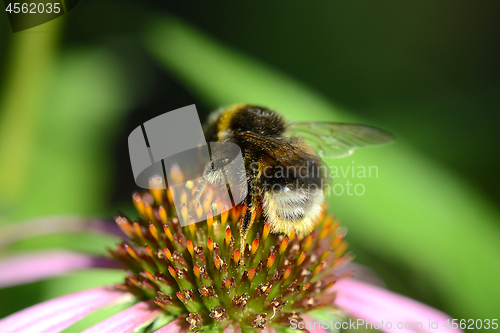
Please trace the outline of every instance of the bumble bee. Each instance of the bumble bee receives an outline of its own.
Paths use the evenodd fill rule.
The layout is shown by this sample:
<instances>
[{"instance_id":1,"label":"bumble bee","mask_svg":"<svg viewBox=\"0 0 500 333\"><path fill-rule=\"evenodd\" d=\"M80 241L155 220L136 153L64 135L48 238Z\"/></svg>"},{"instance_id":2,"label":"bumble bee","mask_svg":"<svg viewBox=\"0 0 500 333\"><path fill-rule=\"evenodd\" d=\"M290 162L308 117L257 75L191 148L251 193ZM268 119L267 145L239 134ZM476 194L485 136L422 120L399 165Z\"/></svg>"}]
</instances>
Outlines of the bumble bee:
<instances>
[{"instance_id":1,"label":"bumble bee","mask_svg":"<svg viewBox=\"0 0 500 333\"><path fill-rule=\"evenodd\" d=\"M240 238L241 249L245 247L247 234L253 222L255 210L260 204L265 218L270 224L271 232L289 234L293 232L306 234L312 231L322 212L324 199L323 188L328 182L326 168L322 158L337 158L351 155L356 148L371 145L390 143L394 138L391 134L376 127L358 124L323 122L302 122L288 123L276 112L265 107L248 104L237 104L212 114L205 128L206 142L227 142L237 144L241 149L246 173L237 176L237 182L245 182L248 190L244 201L246 208L241 221ZM195 194L195 202L198 202L206 183L215 183L223 181L220 170L232 159L230 157L223 154L206 167Z\"/></svg>"}]
</instances>

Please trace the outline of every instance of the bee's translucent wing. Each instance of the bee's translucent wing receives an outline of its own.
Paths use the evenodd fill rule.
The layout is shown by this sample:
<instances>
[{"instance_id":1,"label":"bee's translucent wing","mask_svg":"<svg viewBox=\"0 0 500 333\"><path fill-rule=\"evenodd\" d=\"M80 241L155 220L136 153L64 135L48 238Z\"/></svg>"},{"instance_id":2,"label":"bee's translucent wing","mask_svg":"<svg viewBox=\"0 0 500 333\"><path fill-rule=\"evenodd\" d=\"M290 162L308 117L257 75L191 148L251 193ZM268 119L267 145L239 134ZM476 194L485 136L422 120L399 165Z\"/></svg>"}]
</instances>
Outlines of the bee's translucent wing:
<instances>
[{"instance_id":1,"label":"bee's translucent wing","mask_svg":"<svg viewBox=\"0 0 500 333\"><path fill-rule=\"evenodd\" d=\"M289 136L302 138L314 148L321 157L326 158L339 158L348 156L352 154L356 148L365 146L386 144L391 142L395 139L393 135L383 130L376 127L366 125L350 123L318 122L293 122L288 125Z\"/></svg>"}]
</instances>

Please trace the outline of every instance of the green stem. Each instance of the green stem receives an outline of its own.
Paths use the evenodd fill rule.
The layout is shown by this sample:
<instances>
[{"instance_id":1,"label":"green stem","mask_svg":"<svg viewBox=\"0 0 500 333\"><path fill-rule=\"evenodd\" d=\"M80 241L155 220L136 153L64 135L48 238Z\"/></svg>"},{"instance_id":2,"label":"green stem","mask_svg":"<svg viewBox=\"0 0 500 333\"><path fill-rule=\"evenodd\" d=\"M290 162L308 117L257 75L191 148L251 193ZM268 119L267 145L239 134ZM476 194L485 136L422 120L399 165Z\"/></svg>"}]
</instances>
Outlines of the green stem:
<instances>
[{"instance_id":1,"label":"green stem","mask_svg":"<svg viewBox=\"0 0 500 333\"><path fill-rule=\"evenodd\" d=\"M58 18L39 26L13 34L10 43L10 53L8 57L6 73L0 100L0 189L0 201L2 206L11 208L20 204L24 194L28 189L28 174L33 157L42 116L41 112L47 97L47 82L51 74L58 47L63 25L63 18Z\"/></svg>"}]
</instances>

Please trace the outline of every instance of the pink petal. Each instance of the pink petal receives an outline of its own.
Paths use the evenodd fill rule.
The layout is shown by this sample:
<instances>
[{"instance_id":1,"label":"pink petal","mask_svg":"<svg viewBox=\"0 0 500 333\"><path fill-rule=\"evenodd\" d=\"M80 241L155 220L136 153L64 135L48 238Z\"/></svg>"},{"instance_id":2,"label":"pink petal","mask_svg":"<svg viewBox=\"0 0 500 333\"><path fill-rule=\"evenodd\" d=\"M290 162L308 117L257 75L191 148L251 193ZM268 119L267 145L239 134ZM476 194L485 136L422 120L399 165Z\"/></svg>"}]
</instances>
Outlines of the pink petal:
<instances>
[{"instance_id":1,"label":"pink petal","mask_svg":"<svg viewBox=\"0 0 500 333\"><path fill-rule=\"evenodd\" d=\"M127 309L97 324L81 333L129 333L134 329L142 324L147 322L155 318L161 314L162 309L155 305L152 300L149 301L145 301L138 303Z\"/></svg>"},{"instance_id":2,"label":"pink petal","mask_svg":"<svg viewBox=\"0 0 500 333\"><path fill-rule=\"evenodd\" d=\"M301 315L300 315L304 321L305 329L311 333L328 333L328 331L322 328L322 322L318 321L307 315L303 314Z\"/></svg>"},{"instance_id":3,"label":"pink petal","mask_svg":"<svg viewBox=\"0 0 500 333\"><path fill-rule=\"evenodd\" d=\"M189 325L186 320L182 318L178 318L169 323L163 327L155 331L154 333L181 333L188 332L189 330Z\"/></svg>"},{"instance_id":4,"label":"pink petal","mask_svg":"<svg viewBox=\"0 0 500 333\"><path fill-rule=\"evenodd\" d=\"M0 247L4 247L17 241L40 235L62 232L71 232L88 231L106 233L116 235L124 238L124 234L114 221L107 219L92 219L76 216L53 216L51 217L31 220L2 227L0 235Z\"/></svg>"},{"instance_id":5,"label":"pink petal","mask_svg":"<svg viewBox=\"0 0 500 333\"><path fill-rule=\"evenodd\" d=\"M36 333L50 333L59 332L89 314L98 309L115 302L129 300L131 295L115 289L107 288L94 288L54 299L38 304L13 314L0 320L0 331L3 333L19 333L23 332Z\"/></svg>"},{"instance_id":6,"label":"pink petal","mask_svg":"<svg viewBox=\"0 0 500 333\"><path fill-rule=\"evenodd\" d=\"M116 268L119 266L108 259L95 257L79 253L60 251L45 251L41 252L27 253L14 255L0 261L0 287L12 286L40 280L46 278L63 274L73 270L88 268Z\"/></svg>"},{"instance_id":7,"label":"pink petal","mask_svg":"<svg viewBox=\"0 0 500 333\"><path fill-rule=\"evenodd\" d=\"M368 267L354 262L350 262L344 266L339 269L335 269L335 274L340 277L351 277L359 281L361 281L384 288L387 287L385 283L382 279L375 271Z\"/></svg>"},{"instance_id":8,"label":"pink petal","mask_svg":"<svg viewBox=\"0 0 500 333\"><path fill-rule=\"evenodd\" d=\"M352 279L342 279L331 288L337 292L335 304L344 309L347 315L365 320L379 325L379 330L385 332L430 332L434 333L451 331L452 329L444 327L445 323L451 326L451 318L445 314L429 306L395 293L370 284ZM437 321L438 327L433 326L429 327L429 323L434 323ZM413 326L413 323L422 323L421 327ZM404 325L400 329L396 325ZM367 328L372 328L369 324ZM459 329L455 331L462 332ZM366 327L364 323L362 327Z\"/></svg>"}]
</instances>

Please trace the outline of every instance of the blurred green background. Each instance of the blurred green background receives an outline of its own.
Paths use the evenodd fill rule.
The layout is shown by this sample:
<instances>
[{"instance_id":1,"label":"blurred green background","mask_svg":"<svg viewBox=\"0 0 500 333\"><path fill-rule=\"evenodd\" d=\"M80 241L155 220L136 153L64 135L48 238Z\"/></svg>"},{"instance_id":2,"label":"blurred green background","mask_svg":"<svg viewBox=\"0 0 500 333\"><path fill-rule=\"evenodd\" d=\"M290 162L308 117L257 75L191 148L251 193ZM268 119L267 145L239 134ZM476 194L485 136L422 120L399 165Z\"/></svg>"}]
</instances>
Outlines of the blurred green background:
<instances>
[{"instance_id":1,"label":"blurred green background","mask_svg":"<svg viewBox=\"0 0 500 333\"><path fill-rule=\"evenodd\" d=\"M13 35L5 14L0 15L0 227L29 219L66 214L110 218L116 211L133 212L130 195L135 189L128 155L127 136L136 126L166 111L195 103L202 119L219 106L239 102L262 104L281 111L290 120L354 121L379 126L396 134L397 142L389 147L360 150L349 158L327 161L331 166L378 166L379 178L348 180L366 185L364 196L331 196L331 210L349 229L348 238L359 262L373 269L394 290L436 307L459 319L498 318L500 311L500 216L498 208L500 196L499 157L500 147L500 30L498 1L355 1L191 2L82 0L73 10L59 19ZM64 277L1 290L0 317L50 297L120 279L120 275L89 270ZM105 246L112 246L116 238L95 239L89 234L58 234L17 242L1 250L5 254L42 248L66 248L92 253L104 253Z\"/></svg>"}]
</instances>

